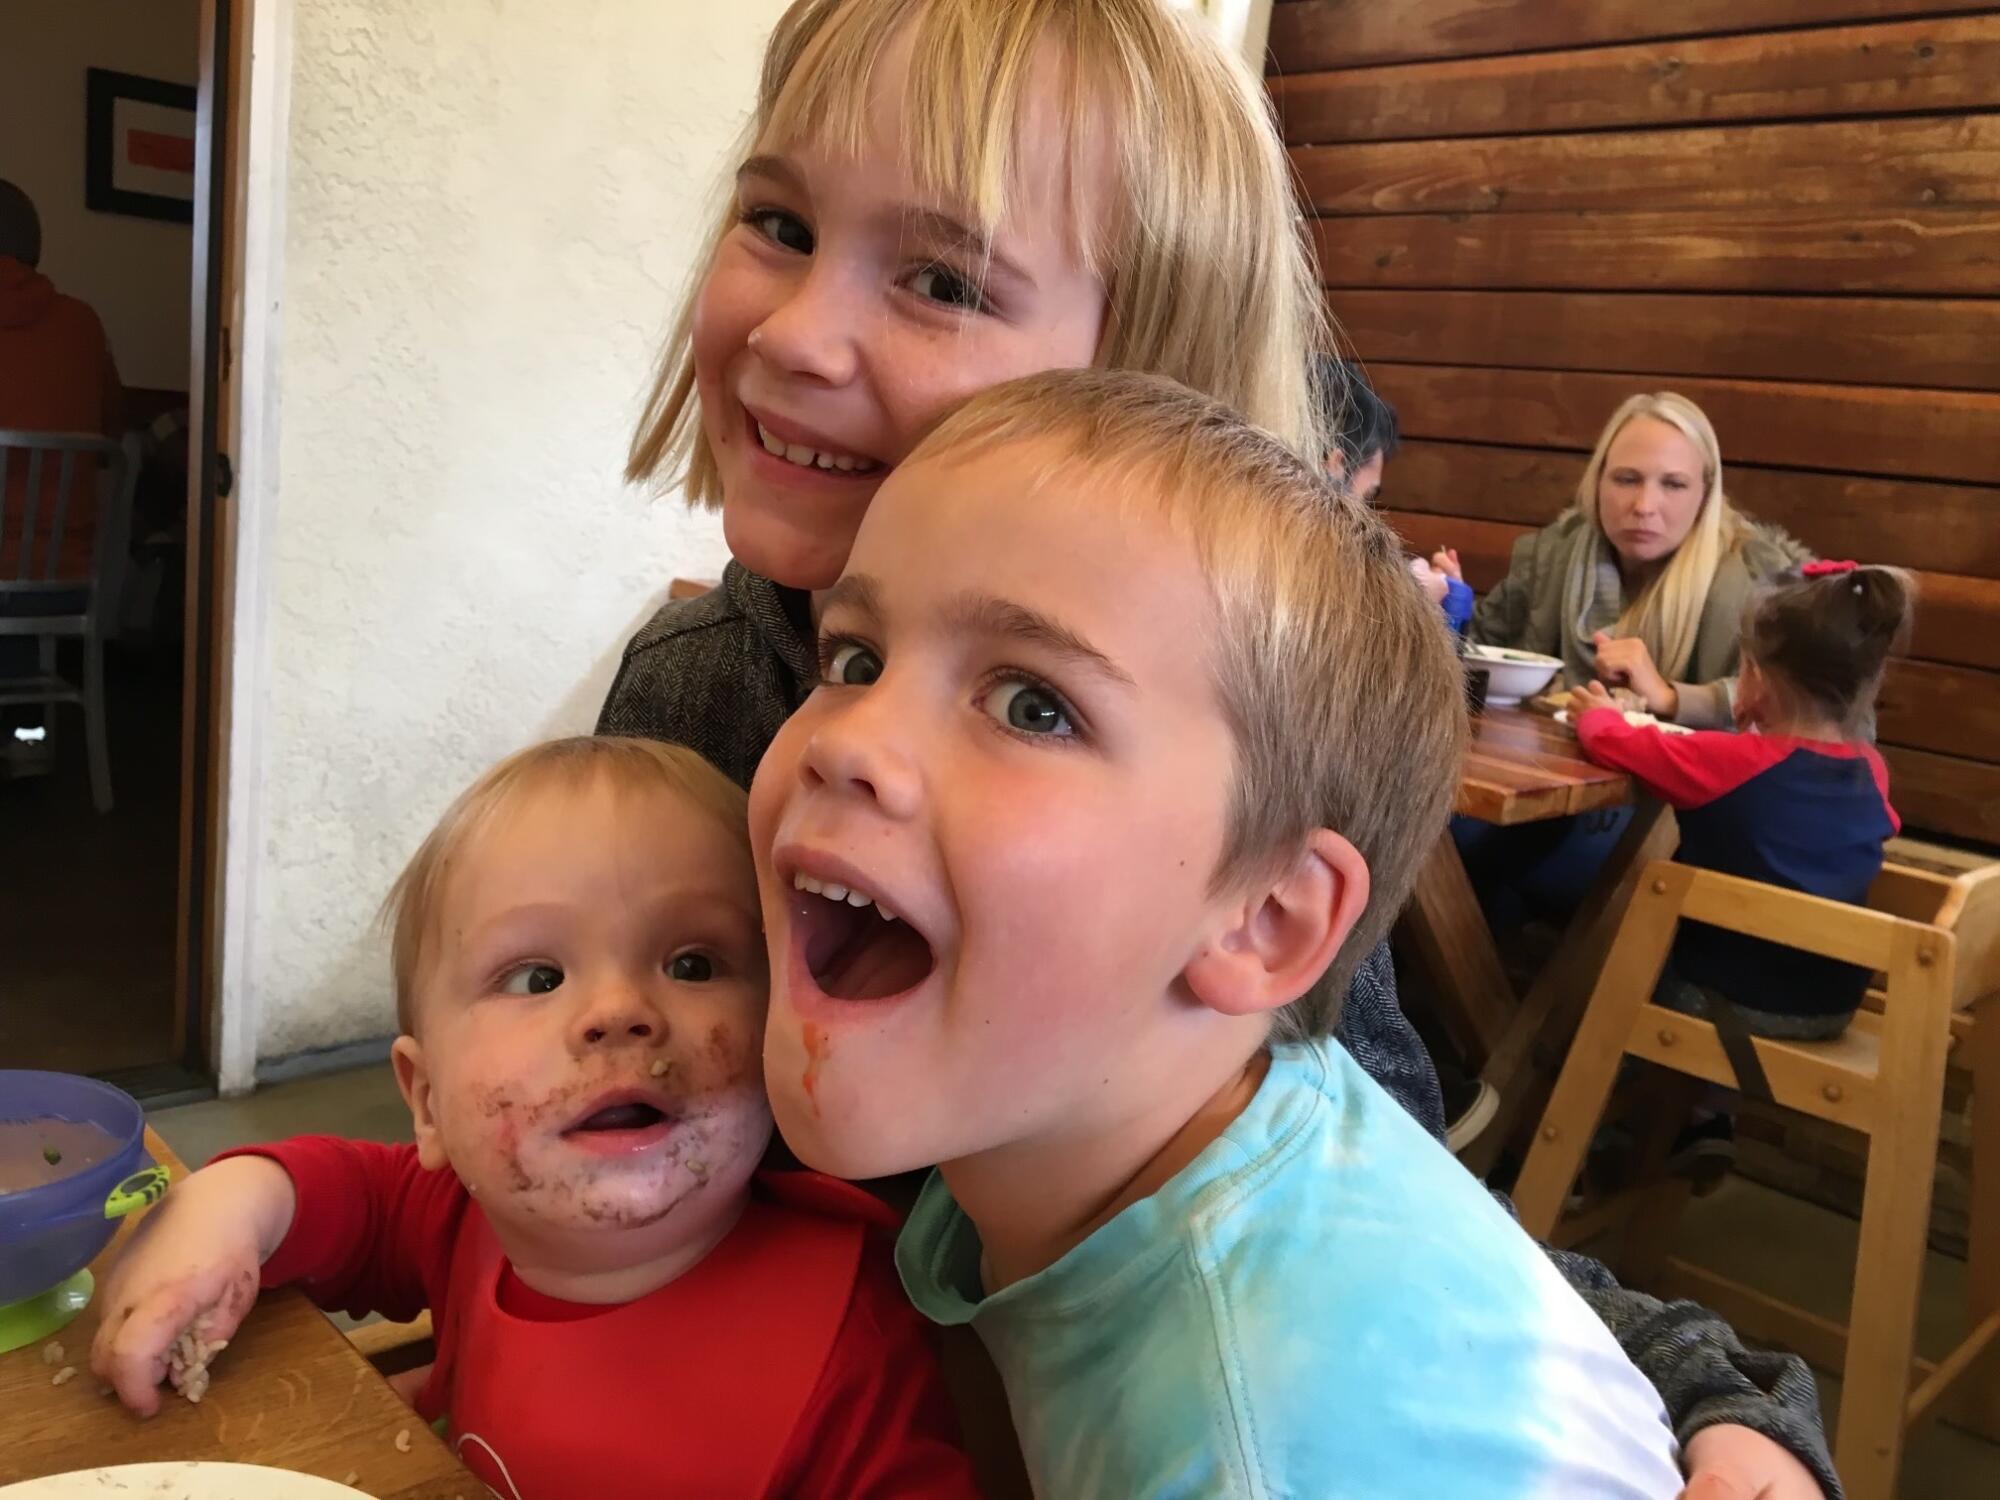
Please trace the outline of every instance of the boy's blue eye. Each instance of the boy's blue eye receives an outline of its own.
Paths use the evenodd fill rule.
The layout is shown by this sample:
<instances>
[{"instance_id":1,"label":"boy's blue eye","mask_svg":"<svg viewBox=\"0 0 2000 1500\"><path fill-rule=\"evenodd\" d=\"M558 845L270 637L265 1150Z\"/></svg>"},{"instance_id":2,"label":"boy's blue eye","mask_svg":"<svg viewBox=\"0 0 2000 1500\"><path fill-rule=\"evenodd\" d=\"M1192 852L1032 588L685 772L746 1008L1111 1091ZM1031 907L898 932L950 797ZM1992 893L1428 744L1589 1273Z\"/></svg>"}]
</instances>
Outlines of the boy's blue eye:
<instances>
[{"instance_id":1,"label":"boy's blue eye","mask_svg":"<svg viewBox=\"0 0 2000 1500\"><path fill-rule=\"evenodd\" d=\"M814 247L814 239L811 229L796 215L780 209L759 208L746 211L742 217L757 233L783 248L802 254L810 254Z\"/></svg>"},{"instance_id":2,"label":"boy's blue eye","mask_svg":"<svg viewBox=\"0 0 2000 1500\"><path fill-rule=\"evenodd\" d=\"M977 284L941 265L933 264L920 269L911 279L910 288L917 296L957 309L975 311L984 306L984 294Z\"/></svg>"},{"instance_id":3,"label":"boy's blue eye","mask_svg":"<svg viewBox=\"0 0 2000 1500\"><path fill-rule=\"evenodd\" d=\"M545 964L524 964L503 975L496 989L501 993L517 995L535 995L549 993L560 987L564 981L564 972L557 966Z\"/></svg>"},{"instance_id":4,"label":"boy's blue eye","mask_svg":"<svg viewBox=\"0 0 2000 1500\"><path fill-rule=\"evenodd\" d=\"M714 970L713 960L707 955L696 951L675 956L668 966L668 977L678 981L693 983L705 982L713 978Z\"/></svg>"},{"instance_id":5,"label":"boy's blue eye","mask_svg":"<svg viewBox=\"0 0 2000 1500\"><path fill-rule=\"evenodd\" d=\"M872 685L882 674L882 664L874 652L862 645L850 642L841 644L834 648L827 660L825 675L828 682L834 685Z\"/></svg>"},{"instance_id":6,"label":"boy's blue eye","mask_svg":"<svg viewBox=\"0 0 2000 1500\"><path fill-rule=\"evenodd\" d=\"M1053 737L1069 737L1076 733L1066 705L1052 690L1030 681L1011 679L996 684L985 693L981 707L996 720L1020 733Z\"/></svg>"}]
</instances>

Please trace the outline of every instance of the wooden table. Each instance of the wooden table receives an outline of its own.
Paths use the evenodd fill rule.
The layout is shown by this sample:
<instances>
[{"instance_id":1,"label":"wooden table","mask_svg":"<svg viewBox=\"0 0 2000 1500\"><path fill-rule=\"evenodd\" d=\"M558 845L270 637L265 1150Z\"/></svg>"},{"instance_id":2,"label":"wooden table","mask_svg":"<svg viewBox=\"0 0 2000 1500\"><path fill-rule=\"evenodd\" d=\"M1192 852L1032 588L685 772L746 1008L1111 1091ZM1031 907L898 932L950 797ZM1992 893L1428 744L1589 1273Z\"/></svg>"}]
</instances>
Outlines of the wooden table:
<instances>
[{"instance_id":1,"label":"wooden table","mask_svg":"<svg viewBox=\"0 0 2000 1500\"><path fill-rule=\"evenodd\" d=\"M193 1459L267 1465L350 1483L371 1495L406 1500L474 1500L484 1489L322 1313L295 1290L266 1292L213 1367L213 1384L198 1406L167 1391L160 1415L143 1423L108 1396L88 1369L89 1347L97 1327L107 1270L141 1213L128 1216L113 1241L93 1264L99 1288L90 1308L55 1336L79 1374L59 1388L50 1384L57 1370L44 1363L41 1343L0 1356L0 1484L102 1465ZM187 1169L149 1127L147 1149L178 1178ZM409 1453L398 1452L395 1439L403 1430L410 1434Z\"/></svg>"},{"instance_id":2,"label":"wooden table","mask_svg":"<svg viewBox=\"0 0 2000 1500\"><path fill-rule=\"evenodd\" d=\"M1670 855L1676 834L1661 805L1640 793L1629 777L1585 759L1570 728L1544 716L1513 708L1489 708L1473 718L1473 735L1454 811L1496 825L1511 826L1630 805L1635 815L1588 899L1573 919L1556 957L1524 998L1515 995L1451 835L1442 836L1422 872L1399 933L1414 959L1426 969L1439 1005L1438 1018L1472 1069L1500 1093L1501 1114L1465 1159L1482 1171L1557 1068L1580 1013L1639 869L1650 859Z\"/></svg>"}]
</instances>

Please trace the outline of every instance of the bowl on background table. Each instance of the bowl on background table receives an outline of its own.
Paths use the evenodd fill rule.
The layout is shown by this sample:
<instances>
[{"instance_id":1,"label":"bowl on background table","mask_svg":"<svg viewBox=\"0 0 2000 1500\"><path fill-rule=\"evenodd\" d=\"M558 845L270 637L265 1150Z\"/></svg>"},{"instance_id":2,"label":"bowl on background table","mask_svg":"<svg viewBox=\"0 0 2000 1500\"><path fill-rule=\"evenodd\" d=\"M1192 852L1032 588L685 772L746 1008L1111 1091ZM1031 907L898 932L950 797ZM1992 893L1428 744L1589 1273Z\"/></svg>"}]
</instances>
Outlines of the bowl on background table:
<instances>
[{"instance_id":1,"label":"bowl on background table","mask_svg":"<svg viewBox=\"0 0 2000 1500\"><path fill-rule=\"evenodd\" d=\"M1484 669L1488 676L1485 702L1489 707L1512 707L1542 691L1563 667L1563 662L1554 657L1488 645L1467 645L1462 658L1470 666Z\"/></svg>"}]
</instances>

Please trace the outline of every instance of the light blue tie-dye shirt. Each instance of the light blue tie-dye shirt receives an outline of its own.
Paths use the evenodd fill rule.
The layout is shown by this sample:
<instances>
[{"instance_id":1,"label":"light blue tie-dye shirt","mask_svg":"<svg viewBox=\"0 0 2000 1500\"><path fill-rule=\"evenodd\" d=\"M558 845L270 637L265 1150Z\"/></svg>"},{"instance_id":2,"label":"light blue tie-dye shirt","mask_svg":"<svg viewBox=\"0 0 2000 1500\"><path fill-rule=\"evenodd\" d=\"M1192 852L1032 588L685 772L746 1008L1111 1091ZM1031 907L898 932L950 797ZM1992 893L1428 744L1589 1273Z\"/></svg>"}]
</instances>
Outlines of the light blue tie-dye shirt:
<instances>
[{"instance_id":1,"label":"light blue tie-dye shirt","mask_svg":"<svg viewBox=\"0 0 2000 1500\"><path fill-rule=\"evenodd\" d=\"M1657 1394L1543 1254L1467 1172L1333 1042L1275 1047L1271 1069L1245 1113L1157 1193L1128 1207L1051 1267L990 1297L980 1295L978 1234L937 1175L926 1185L897 1247L900 1270L915 1305L940 1324L972 1323L997 1363L1036 1493L1061 1500L1166 1500L1171 1497L1674 1497L1682 1487L1673 1438Z\"/></svg>"}]
</instances>

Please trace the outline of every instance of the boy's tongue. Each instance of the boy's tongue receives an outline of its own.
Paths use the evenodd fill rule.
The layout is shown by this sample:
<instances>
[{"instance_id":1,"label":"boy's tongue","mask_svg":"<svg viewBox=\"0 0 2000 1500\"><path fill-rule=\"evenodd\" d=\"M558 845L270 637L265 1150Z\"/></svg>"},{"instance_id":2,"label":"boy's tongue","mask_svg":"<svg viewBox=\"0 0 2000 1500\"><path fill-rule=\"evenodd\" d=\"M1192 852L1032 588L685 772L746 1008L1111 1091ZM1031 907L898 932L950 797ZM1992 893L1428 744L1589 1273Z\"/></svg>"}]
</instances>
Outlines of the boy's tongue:
<instances>
[{"instance_id":1,"label":"boy's tongue","mask_svg":"<svg viewBox=\"0 0 2000 1500\"><path fill-rule=\"evenodd\" d=\"M823 962L813 958L810 965L817 982L830 997L849 1000L871 1000L898 994L920 983L930 973L934 960L927 943L905 921L886 922L871 910L853 912L851 930L829 934L831 949Z\"/></svg>"}]
</instances>

